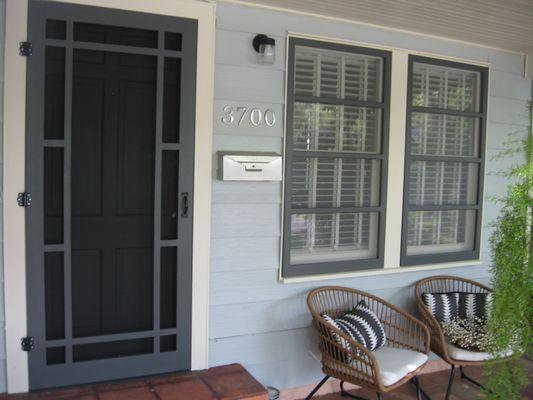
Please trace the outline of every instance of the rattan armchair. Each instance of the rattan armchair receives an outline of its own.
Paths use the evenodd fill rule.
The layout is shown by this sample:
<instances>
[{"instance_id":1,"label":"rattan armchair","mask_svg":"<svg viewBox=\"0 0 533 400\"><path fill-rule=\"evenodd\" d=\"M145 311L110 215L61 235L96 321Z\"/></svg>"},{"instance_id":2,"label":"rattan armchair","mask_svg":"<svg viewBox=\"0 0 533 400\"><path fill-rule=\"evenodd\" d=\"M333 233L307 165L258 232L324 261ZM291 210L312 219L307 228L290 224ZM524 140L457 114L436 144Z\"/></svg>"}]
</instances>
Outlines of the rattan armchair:
<instances>
[{"instance_id":1,"label":"rattan armchair","mask_svg":"<svg viewBox=\"0 0 533 400\"><path fill-rule=\"evenodd\" d=\"M363 299L368 307L377 315L384 327L387 338L386 347L398 349L411 350L407 355L422 353L427 356L429 349L430 336L427 327L420 321L400 309L373 295L354 289L342 287L321 287L310 292L307 299L307 303L313 319L313 325L319 333L319 346L322 356L322 370L326 376L305 399L309 400L330 377L340 379L341 394L358 399L362 399L349 393L344 390L344 381L373 390L377 393L377 398L382 400L382 394L388 392L409 381L416 385L418 398L429 398L421 389L416 376L428 360L426 356L424 362L392 384L386 385L383 368L390 367L389 363L379 363L377 353L369 350L326 322L322 315L326 314L335 319L353 308ZM344 347L335 339L334 334L346 340L352 346Z\"/></svg>"},{"instance_id":2,"label":"rattan armchair","mask_svg":"<svg viewBox=\"0 0 533 400\"><path fill-rule=\"evenodd\" d=\"M484 358L481 360L471 360L475 357L469 357L467 353L471 353L476 356L475 352L461 352L464 356L458 359L453 357L449 350L454 348L446 340L440 325L436 319L431 313L422 300L422 293L443 293L458 292L481 293L489 293L493 291L490 288L480 283L468 279L451 276L434 276L422 280L417 283L415 287L416 298L418 309L422 319L429 329L431 336L431 350L449 364L451 365L451 371L445 400L449 399L453 385L456 367L460 369L461 378L466 380L481 388L481 384L468 376L463 369L464 366L472 366L484 364L490 356L488 353L478 353L476 358ZM505 360L504 356L500 360Z\"/></svg>"}]
</instances>

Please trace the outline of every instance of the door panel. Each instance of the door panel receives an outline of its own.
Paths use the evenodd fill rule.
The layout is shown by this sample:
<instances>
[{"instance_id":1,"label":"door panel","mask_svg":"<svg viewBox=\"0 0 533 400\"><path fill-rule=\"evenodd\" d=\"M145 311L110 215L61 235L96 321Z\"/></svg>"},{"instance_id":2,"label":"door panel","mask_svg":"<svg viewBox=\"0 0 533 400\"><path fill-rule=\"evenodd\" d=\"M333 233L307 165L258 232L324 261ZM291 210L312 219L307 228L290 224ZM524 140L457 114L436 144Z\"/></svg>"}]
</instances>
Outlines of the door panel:
<instances>
[{"instance_id":1,"label":"door panel","mask_svg":"<svg viewBox=\"0 0 533 400\"><path fill-rule=\"evenodd\" d=\"M189 369L190 352L192 212L196 49L197 21L146 14L34 0L30 2L28 35L35 52L28 60L27 185L35 202L27 209L28 255L28 333L35 339L35 349L29 353L31 389L68 385Z\"/></svg>"},{"instance_id":2,"label":"door panel","mask_svg":"<svg viewBox=\"0 0 533 400\"><path fill-rule=\"evenodd\" d=\"M153 276L154 172L157 57L142 55L129 57L119 53L83 51L82 57L75 48L73 67L73 85L71 179L72 209L71 223L73 315L73 337L151 330L153 326ZM84 288L86 279L92 276L94 285L89 292ZM96 318L87 328L86 313ZM94 185L85 185L84 175L89 175ZM85 60L100 60L99 68L93 68L94 64ZM88 348L96 350L96 345Z\"/></svg>"}]
</instances>

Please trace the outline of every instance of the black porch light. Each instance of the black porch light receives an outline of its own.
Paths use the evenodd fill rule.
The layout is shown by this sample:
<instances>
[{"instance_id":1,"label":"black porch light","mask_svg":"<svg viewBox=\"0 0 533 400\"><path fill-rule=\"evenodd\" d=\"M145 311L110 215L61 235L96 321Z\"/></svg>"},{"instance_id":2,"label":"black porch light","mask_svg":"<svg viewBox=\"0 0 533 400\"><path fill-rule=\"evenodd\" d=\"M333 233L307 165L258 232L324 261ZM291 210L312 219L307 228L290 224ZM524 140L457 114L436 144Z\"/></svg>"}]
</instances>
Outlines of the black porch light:
<instances>
[{"instance_id":1,"label":"black porch light","mask_svg":"<svg viewBox=\"0 0 533 400\"><path fill-rule=\"evenodd\" d=\"M273 64L275 61L275 39L271 38L263 34L259 34L254 37L253 42L253 49L257 52L258 56L258 62L265 64Z\"/></svg>"}]
</instances>

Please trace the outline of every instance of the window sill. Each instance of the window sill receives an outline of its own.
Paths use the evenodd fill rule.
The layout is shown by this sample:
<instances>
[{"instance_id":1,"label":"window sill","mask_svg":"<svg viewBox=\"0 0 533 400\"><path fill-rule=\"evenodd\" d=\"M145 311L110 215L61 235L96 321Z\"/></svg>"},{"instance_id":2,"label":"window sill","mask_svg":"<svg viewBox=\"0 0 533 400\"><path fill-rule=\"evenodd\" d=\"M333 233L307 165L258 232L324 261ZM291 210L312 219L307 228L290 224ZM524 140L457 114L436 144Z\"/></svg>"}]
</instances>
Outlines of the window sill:
<instances>
[{"instance_id":1,"label":"window sill","mask_svg":"<svg viewBox=\"0 0 533 400\"><path fill-rule=\"evenodd\" d=\"M399 273L405 273L417 271L427 271L440 269L455 268L474 266L478 266L484 264L480 258L476 260L464 261L410 266L393 266L377 269L350 272L346 273L341 273L325 274L305 276L285 278L280 276L279 282L286 284L331 280L338 279L345 279L369 276L374 276Z\"/></svg>"}]
</instances>

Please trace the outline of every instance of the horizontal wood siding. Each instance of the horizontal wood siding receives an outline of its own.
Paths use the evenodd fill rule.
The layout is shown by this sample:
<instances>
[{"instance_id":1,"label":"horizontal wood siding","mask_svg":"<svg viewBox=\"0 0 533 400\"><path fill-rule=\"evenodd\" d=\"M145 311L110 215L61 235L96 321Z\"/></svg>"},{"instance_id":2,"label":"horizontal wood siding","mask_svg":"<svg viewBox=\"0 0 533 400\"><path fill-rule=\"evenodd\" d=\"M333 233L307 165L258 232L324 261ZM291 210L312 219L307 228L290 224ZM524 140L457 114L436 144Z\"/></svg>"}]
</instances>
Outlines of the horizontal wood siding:
<instances>
[{"instance_id":1,"label":"horizontal wood siding","mask_svg":"<svg viewBox=\"0 0 533 400\"><path fill-rule=\"evenodd\" d=\"M516 159L492 160L493 155L505 148L505 142L511 137L525 137L528 125L527 103L531 98L531 82L523 78L524 58L518 55L464 44L297 15L225 3L218 3L217 21L216 69L214 127L214 150L282 151L286 33L292 31L392 46L491 63L490 95L484 208L482 265L443 270L417 271L341 280L294 284L282 284L278 280L282 187L278 182L220 182L213 171L213 195L210 313L210 366L240 361L264 384L283 388L312 383L320 377L319 357L305 302L306 295L312 287L331 284L345 285L369 291L407 310L413 310L413 284L425 276L443 273L461 276L489 283L488 225L498 215L499 207L490 197L504 194L507 178L492 174L516 163ZM222 124L223 109L225 105L274 109L278 119L275 127ZM251 43L256 33L272 34L276 41L276 61L274 65L261 65L256 62Z\"/></svg>"},{"instance_id":2,"label":"horizontal wood siding","mask_svg":"<svg viewBox=\"0 0 533 400\"><path fill-rule=\"evenodd\" d=\"M285 44L287 30L424 51L491 63L491 71L485 188L482 265L445 270L416 271L351 279L295 284L283 284L278 281L280 228L281 184L274 182L213 182L213 197L210 316L210 366L240 361L263 383L283 388L311 383L320 377L319 358L305 303L306 294L313 287L330 284L346 285L369 291L408 310L413 310L413 286L416 281L426 276L442 273L457 275L489 283L488 225L498 216L499 206L491 198L505 193L507 178L495 173L516 164L516 159L492 160L493 156L504 148L509 138L526 136L528 127L527 103L531 98L531 81L523 79L524 60L521 56L463 44L319 19L219 2L217 14L217 40L214 126L215 130L215 150L282 151L285 69ZM275 128L230 125L221 123L225 105L275 109L278 120ZM269 66L258 64L250 43L257 32L273 35L276 40L276 63Z\"/></svg>"}]
</instances>

